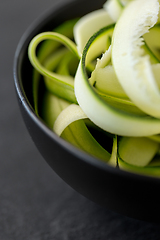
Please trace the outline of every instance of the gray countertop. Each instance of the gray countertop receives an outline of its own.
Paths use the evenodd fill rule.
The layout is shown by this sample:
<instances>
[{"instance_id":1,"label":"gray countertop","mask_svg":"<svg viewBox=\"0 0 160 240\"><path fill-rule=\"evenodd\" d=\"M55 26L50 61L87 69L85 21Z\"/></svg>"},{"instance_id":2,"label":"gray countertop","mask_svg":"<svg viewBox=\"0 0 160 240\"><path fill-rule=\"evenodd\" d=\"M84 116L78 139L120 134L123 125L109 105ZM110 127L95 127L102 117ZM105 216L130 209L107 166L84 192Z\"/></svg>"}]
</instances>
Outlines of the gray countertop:
<instances>
[{"instance_id":1,"label":"gray countertop","mask_svg":"<svg viewBox=\"0 0 160 240\"><path fill-rule=\"evenodd\" d=\"M12 69L14 53L19 40L24 31L32 22L36 18L47 9L54 5L59 0L29 0L25 1L17 0L12 1L6 0L1 0L0 5L0 108L0 239L3 240L82 240L134 240L160 240L160 226L155 224L139 221L122 216L101 207L85 198L73 190L54 173L41 156L34 145L24 125L18 106L14 87Z\"/></svg>"}]
</instances>

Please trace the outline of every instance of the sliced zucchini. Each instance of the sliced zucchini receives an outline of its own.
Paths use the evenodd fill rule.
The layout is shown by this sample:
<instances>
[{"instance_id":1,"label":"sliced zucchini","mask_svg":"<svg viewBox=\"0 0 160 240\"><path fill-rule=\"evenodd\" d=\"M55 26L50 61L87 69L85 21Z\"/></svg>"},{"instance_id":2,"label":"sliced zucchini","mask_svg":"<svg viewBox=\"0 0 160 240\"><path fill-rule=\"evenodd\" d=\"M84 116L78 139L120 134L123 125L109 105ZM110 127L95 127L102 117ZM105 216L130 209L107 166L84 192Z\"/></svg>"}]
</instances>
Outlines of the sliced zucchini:
<instances>
[{"instance_id":1,"label":"sliced zucchini","mask_svg":"<svg viewBox=\"0 0 160 240\"><path fill-rule=\"evenodd\" d=\"M53 129L53 124L55 129L56 133L61 134L61 137L72 144L76 147L102 160L103 161L108 162L111 156L111 154L100 145L91 134L83 120L74 121L74 122L70 124L65 122L62 118L70 106L74 108L72 110L80 112L77 105L70 105L70 103L62 99L57 97L50 93L51 92L46 91L44 98L42 112L42 116L45 121L50 128ZM67 114L67 118L71 117ZM62 125L65 129L62 130ZM64 126L65 124L66 128ZM58 116L58 121L57 119Z\"/></svg>"},{"instance_id":2,"label":"sliced zucchini","mask_svg":"<svg viewBox=\"0 0 160 240\"><path fill-rule=\"evenodd\" d=\"M112 153L110 158L108 162L108 164L110 164L112 166L117 167L118 163L117 152L117 137L116 134L113 138L113 142Z\"/></svg>"},{"instance_id":3,"label":"sliced zucchini","mask_svg":"<svg viewBox=\"0 0 160 240\"><path fill-rule=\"evenodd\" d=\"M57 49L61 44L60 42L51 40L47 40L42 43L37 53L37 57L38 57L40 63L43 64L43 63L48 57L53 52L57 50ZM73 38L73 27L77 21L78 19L76 18L74 19L73 19L66 21L60 25L58 27L54 28L54 32L58 32L58 33L62 34L71 39ZM32 86L33 92L33 99L35 112L38 116L38 91L40 79L40 73L35 69L33 69L33 88Z\"/></svg>"},{"instance_id":4,"label":"sliced zucchini","mask_svg":"<svg viewBox=\"0 0 160 240\"><path fill-rule=\"evenodd\" d=\"M74 67L72 66L75 64L78 65L78 62L76 57L68 50L64 48L65 49L61 48L63 49L60 49L55 52L49 57L47 59L43 64L46 70L51 71L57 74L57 76L60 75L67 76L74 81L74 79L71 75L70 69L70 65L71 65L73 69ZM73 103L77 103L74 92L74 87L75 86L66 84L66 82L58 81L55 79L47 77L44 77L44 80L46 88L51 92L57 96L68 101ZM74 64L73 64L73 60L74 62Z\"/></svg>"},{"instance_id":5,"label":"sliced zucchini","mask_svg":"<svg viewBox=\"0 0 160 240\"><path fill-rule=\"evenodd\" d=\"M96 41L96 37L103 33L104 34L109 30L107 29L113 27L111 26L102 29L90 38L83 52L82 58L79 64L77 72L75 78L75 94L78 102L80 106L87 116L92 121L98 126L104 130L111 133L124 136L146 136L158 134L160 133L160 120L152 117L146 116L139 116L123 112L122 110L112 107L104 101L101 98L94 90L94 88L90 86L87 75L85 66L86 56L91 47L92 42Z\"/></svg>"},{"instance_id":6,"label":"sliced zucchini","mask_svg":"<svg viewBox=\"0 0 160 240\"><path fill-rule=\"evenodd\" d=\"M54 124L54 128L53 129L56 134L60 136L65 128L70 124L73 122L78 120L87 118L86 114L85 114L79 106L75 104L72 104L70 105L61 112L61 114L59 114Z\"/></svg>"},{"instance_id":7,"label":"sliced zucchini","mask_svg":"<svg viewBox=\"0 0 160 240\"><path fill-rule=\"evenodd\" d=\"M131 0L108 0L103 6L104 9L108 12L112 19L116 22L120 16L124 8Z\"/></svg>"},{"instance_id":8,"label":"sliced zucchini","mask_svg":"<svg viewBox=\"0 0 160 240\"><path fill-rule=\"evenodd\" d=\"M46 91L43 98L43 102L41 111L42 117L49 128L53 129L53 125L58 116L63 110L63 109L67 108L70 104L69 102L58 97L48 91Z\"/></svg>"},{"instance_id":9,"label":"sliced zucchini","mask_svg":"<svg viewBox=\"0 0 160 240\"><path fill-rule=\"evenodd\" d=\"M51 39L56 40L61 43L65 45L78 59L79 57L79 56L77 52L76 46L73 41L61 34L54 32L45 32L39 34L33 38L29 45L28 51L28 55L31 62L34 68L42 74L43 76L55 79L58 81L64 82L69 85L73 86L73 81L69 76L59 75L47 70L47 69L43 67L41 63L39 61L36 55L36 49L39 43L45 40Z\"/></svg>"},{"instance_id":10,"label":"sliced zucchini","mask_svg":"<svg viewBox=\"0 0 160 240\"><path fill-rule=\"evenodd\" d=\"M87 14L81 18L80 19L75 25L74 28L74 37L77 47L80 57L86 44L89 38L96 32L100 29L104 27L113 23L114 22L109 15L104 9L100 9Z\"/></svg>"},{"instance_id":11,"label":"sliced zucchini","mask_svg":"<svg viewBox=\"0 0 160 240\"><path fill-rule=\"evenodd\" d=\"M140 48L143 44L142 36L152 27L156 24L158 17L159 8L159 4L157 0L140 0L142 1L136 0L130 2L126 7L117 22L114 32L112 40L112 62L114 66L115 71L120 83L128 96L135 104L138 107L143 111L150 115L155 117L160 118L160 94L151 68L151 64L148 55L143 55L144 51Z\"/></svg>"},{"instance_id":12,"label":"sliced zucchini","mask_svg":"<svg viewBox=\"0 0 160 240\"><path fill-rule=\"evenodd\" d=\"M115 23L117 21L123 10L123 6L120 0L108 0L103 6L103 7L109 14Z\"/></svg>"},{"instance_id":13,"label":"sliced zucchini","mask_svg":"<svg viewBox=\"0 0 160 240\"><path fill-rule=\"evenodd\" d=\"M159 148L159 143L152 140L148 138L142 137L122 137L119 142L118 145L118 157L127 163L136 166L143 167L148 165L156 154Z\"/></svg>"},{"instance_id":14,"label":"sliced zucchini","mask_svg":"<svg viewBox=\"0 0 160 240\"><path fill-rule=\"evenodd\" d=\"M114 70L113 66L111 65L109 65L103 68L95 68L95 69L92 73L90 80L89 78L90 83L92 83L97 90L105 94L106 94L117 97L128 99L128 96L127 96L119 82Z\"/></svg>"}]
</instances>

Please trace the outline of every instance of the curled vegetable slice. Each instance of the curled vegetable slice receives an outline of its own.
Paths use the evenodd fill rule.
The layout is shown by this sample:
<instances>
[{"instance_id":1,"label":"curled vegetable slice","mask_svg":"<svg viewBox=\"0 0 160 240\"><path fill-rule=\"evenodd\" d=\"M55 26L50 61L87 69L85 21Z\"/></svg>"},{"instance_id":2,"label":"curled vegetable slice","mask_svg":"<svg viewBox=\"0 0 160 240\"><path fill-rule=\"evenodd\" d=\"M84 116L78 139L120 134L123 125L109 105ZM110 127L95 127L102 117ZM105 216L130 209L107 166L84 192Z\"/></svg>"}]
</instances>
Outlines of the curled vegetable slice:
<instances>
[{"instance_id":1,"label":"curled vegetable slice","mask_svg":"<svg viewBox=\"0 0 160 240\"><path fill-rule=\"evenodd\" d=\"M148 138L144 137L122 137L119 142L118 145L118 157L124 161L125 162L132 165L142 167L147 166L151 161L158 151L159 147L159 143Z\"/></svg>"},{"instance_id":2,"label":"curled vegetable slice","mask_svg":"<svg viewBox=\"0 0 160 240\"><path fill-rule=\"evenodd\" d=\"M108 0L103 6L103 7L109 14L112 19L116 22L120 16L124 8L131 0Z\"/></svg>"},{"instance_id":3,"label":"curled vegetable slice","mask_svg":"<svg viewBox=\"0 0 160 240\"><path fill-rule=\"evenodd\" d=\"M109 26L102 29L98 32L92 36L85 47L77 71L75 78L75 85L74 83L76 97L79 104L82 109L87 116L92 121L98 126L104 130L110 132L114 134L125 136L145 136L154 135L160 133L160 120L152 117L146 116L141 116L130 114L110 106L110 105L103 101L101 97L95 92L93 87L89 83L85 65L86 57L90 49L90 47L99 35L108 31Z\"/></svg>"},{"instance_id":4,"label":"curled vegetable slice","mask_svg":"<svg viewBox=\"0 0 160 240\"><path fill-rule=\"evenodd\" d=\"M79 21L75 24L74 29L74 36L78 51L80 56L82 56L81 55L86 44L89 38L96 32L107 25L114 23L109 14L104 9L100 9L87 14L85 16L81 17ZM95 49L97 52L98 48L97 47L97 50Z\"/></svg>"},{"instance_id":5,"label":"curled vegetable slice","mask_svg":"<svg viewBox=\"0 0 160 240\"><path fill-rule=\"evenodd\" d=\"M92 75L90 79L89 80L91 84L95 86L97 90L101 91L103 93L109 94L115 96L127 99L129 99L125 92L120 84L116 74L115 75L114 67L111 65L109 65L103 68L95 68L95 69L92 73ZM157 85L159 88L160 90L160 63L156 64L152 64L151 68Z\"/></svg>"},{"instance_id":6,"label":"curled vegetable slice","mask_svg":"<svg viewBox=\"0 0 160 240\"><path fill-rule=\"evenodd\" d=\"M88 117L86 115L79 106L75 104L72 104L70 105L62 111L60 115L57 118L54 124L54 128L53 129L56 134L60 136L65 128L71 123L77 120L84 119Z\"/></svg>"},{"instance_id":7,"label":"curled vegetable slice","mask_svg":"<svg viewBox=\"0 0 160 240\"><path fill-rule=\"evenodd\" d=\"M103 5L105 6L103 6L105 10L109 13L112 19L116 22L119 17L121 14L123 10L123 6L121 2L119 1L121 0L109 0Z\"/></svg>"},{"instance_id":8,"label":"curled vegetable slice","mask_svg":"<svg viewBox=\"0 0 160 240\"><path fill-rule=\"evenodd\" d=\"M111 157L113 165L116 160L116 156L112 154L113 156L97 142L88 129L85 122L82 120L75 121L71 124L69 124L69 118L72 118L73 112L76 111L79 115L80 116L84 115L78 105L70 105L70 103L62 99L55 96L49 92L45 92L45 99L43 107L43 116L47 124L50 128L53 128L53 123L55 123L56 131L61 128L61 132L62 132L61 137L72 144L76 147L100 159L105 162L109 162ZM70 112L69 108L72 108L73 111L68 116L67 111L68 113ZM66 120L61 118L65 117L65 113L67 116ZM113 150L115 147L114 145Z\"/></svg>"},{"instance_id":9,"label":"curled vegetable slice","mask_svg":"<svg viewBox=\"0 0 160 240\"><path fill-rule=\"evenodd\" d=\"M37 53L37 56L40 63L43 64L43 63L53 51L56 51L61 44L60 42L51 40L46 40L48 41L44 41ZM54 29L53 31L62 34L71 39L73 38L73 27L77 21L79 19L73 19L66 21ZM40 76L41 76L39 72L35 69L33 69L33 84L32 82L33 96L34 108L37 115L39 115L38 104L38 92Z\"/></svg>"},{"instance_id":10,"label":"curled vegetable slice","mask_svg":"<svg viewBox=\"0 0 160 240\"><path fill-rule=\"evenodd\" d=\"M133 102L143 111L150 115L155 117L160 118L160 93L153 74L149 57L149 55L144 55L144 52L141 47L143 44L143 40L142 36L152 27L156 24L158 17L159 8L159 4L157 0L140 0L142 1L136 0L130 2L126 7L117 22L114 32L112 42L112 62L119 81L126 93Z\"/></svg>"},{"instance_id":11,"label":"curled vegetable slice","mask_svg":"<svg viewBox=\"0 0 160 240\"><path fill-rule=\"evenodd\" d=\"M66 134L65 138L70 140L71 134L72 136L72 141L75 146L79 147L83 150L100 159L106 162L111 161L113 165L116 160L116 156L117 155L113 154L112 155L99 144L89 131L86 126L83 120L81 120L87 118L87 117L79 106L75 104L72 104L65 108L64 108L58 116L54 123L53 129L56 134L60 136L61 135L67 130L70 130L69 134ZM113 148L114 150L115 146L114 144Z\"/></svg>"},{"instance_id":12,"label":"curled vegetable slice","mask_svg":"<svg viewBox=\"0 0 160 240\"><path fill-rule=\"evenodd\" d=\"M60 82L63 82L73 88L73 78L69 76L66 76L59 74L54 73L48 70L41 64L36 55L36 49L39 43L45 40L55 40L65 45L78 59L79 57L76 46L73 41L61 34L54 32L44 32L46 33L41 33L34 37L30 43L28 50L28 55L31 62L34 68L38 71L44 76L49 78L52 79L56 80Z\"/></svg>"},{"instance_id":13,"label":"curled vegetable slice","mask_svg":"<svg viewBox=\"0 0 160 240\"><path fill-rule=\"evenodd\" d=\"M50 56L44 62L43 66L48 70L60 75L70 76L71 79L71 74L69 70L70 65L71 65L73 69L73 61L77 66L78 62L77 60L74 56L68 49L64 48L60 49L55 52ZM58 81L57 80L52 78L52 79L48 77L44 77L44 80L46 88L51 92L57 96L70 102L72 102L77 103L74 92L74 88L73 87L66 84L66 82Z\"/></svg>"}]
</instances>

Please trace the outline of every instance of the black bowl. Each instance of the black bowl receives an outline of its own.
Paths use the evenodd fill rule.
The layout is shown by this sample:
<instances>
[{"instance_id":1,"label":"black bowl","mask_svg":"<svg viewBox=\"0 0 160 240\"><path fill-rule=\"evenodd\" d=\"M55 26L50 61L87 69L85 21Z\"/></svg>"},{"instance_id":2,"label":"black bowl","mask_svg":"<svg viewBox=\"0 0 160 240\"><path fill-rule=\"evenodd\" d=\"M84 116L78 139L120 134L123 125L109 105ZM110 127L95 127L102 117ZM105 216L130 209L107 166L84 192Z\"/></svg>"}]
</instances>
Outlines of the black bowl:
<instances>
[{"instance_id":1,"label":"black bowl","mask_svg":"<svg viewBox=\"0 0 160 240\"><path fill-rule=\"evenodd\" d=\"M35 144L44 158L54 171L67 183L77 191L89 199L101 205L124 215L135 218L150 221L160 221L160 196L159 192L160 184L160 179L140 175L127 172L114 168L79 150L53 133L45 124L42 119L36 116L32 106L33 105L32 94L32 87L31 83L32 79L32 68L28 59L27 52L29 43L34 36L40 32L51 30L64 21L75 17L79 17L89 12L102 7L104 0L88 0L72 0L68 2L60 2L36 21L32 25L25 33L19 43L16 52L14 62L14 80L19 104L22 115L27 128Z\"/></svg>"}]
</instances>

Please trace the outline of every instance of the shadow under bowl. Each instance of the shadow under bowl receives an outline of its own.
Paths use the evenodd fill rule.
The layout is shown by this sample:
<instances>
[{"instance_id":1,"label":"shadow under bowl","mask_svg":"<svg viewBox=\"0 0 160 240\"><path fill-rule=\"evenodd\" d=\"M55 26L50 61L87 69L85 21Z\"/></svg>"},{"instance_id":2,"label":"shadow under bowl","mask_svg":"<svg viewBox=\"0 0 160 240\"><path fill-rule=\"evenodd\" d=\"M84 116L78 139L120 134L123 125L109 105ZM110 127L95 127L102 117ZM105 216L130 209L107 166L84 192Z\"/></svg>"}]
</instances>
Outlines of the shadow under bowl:
<instances>
[{"instance_id":1,"label":"shadow under bowl","mask_svg":"<svg viewBox=\"0 0 160 240\"><path fill-rule=\"evenodd\" d=\"M79 150L67 142L60 138L50 129L46 126L43 120L36 115L33 109L32 88L32 67L29 61L27 52L29 43L34 36L43 31L50 31L57 26L66 20L81 16L89 12L102 7L105 0L88 0L90 1L83 0L60 1L33 23L29 29L23 35L19 43L15 54L14 65L14 81L20 109L27 128L36 146L46 161L59 176L74 189L89 199L109 209L121 214L138 219L149 221L160 222L160 196L159 192L160 186L160 179L131 173L114 168Z\"/></svg>"}]
</instances>

